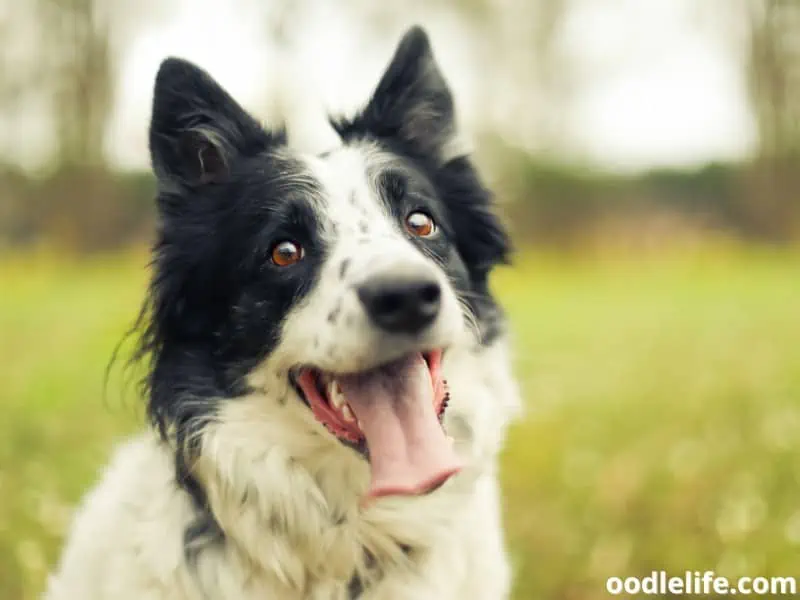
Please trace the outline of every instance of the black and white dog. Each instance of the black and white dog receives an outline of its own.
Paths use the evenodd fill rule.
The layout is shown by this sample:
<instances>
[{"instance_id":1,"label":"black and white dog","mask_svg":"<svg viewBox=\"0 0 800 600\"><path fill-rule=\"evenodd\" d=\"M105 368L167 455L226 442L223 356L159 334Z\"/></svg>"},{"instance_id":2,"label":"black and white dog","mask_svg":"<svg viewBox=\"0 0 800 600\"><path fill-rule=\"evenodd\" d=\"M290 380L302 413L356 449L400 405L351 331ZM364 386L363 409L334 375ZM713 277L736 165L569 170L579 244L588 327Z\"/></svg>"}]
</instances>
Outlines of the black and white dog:
<instances>
[{"instance_id":1,"label":"black and white dog","mask_svg":"<svg viewBox=\"0 0 800 600\"><path fill-rule=\"evenodd\" d=\"M434 59L426 33L414 27L404 37L367 106L355 118L331 120L341 145L318 156L292 150L283 131L266 131L202 70L178 58L165 60L157 74L150 135L152 162L158 181L159 224L149 296L142 313L140 355L148 361L147 391L151 430L122 447L98 487L85 499L46 597L50 600L248 600L445 599L499 600L508 596L510 575L501 526L496 460L507 425L519 404L506 350L502 314L488 290L487 275L509 255L509 242L471 161L459 150L452 95Z\"/></svg>"}]
</instances>

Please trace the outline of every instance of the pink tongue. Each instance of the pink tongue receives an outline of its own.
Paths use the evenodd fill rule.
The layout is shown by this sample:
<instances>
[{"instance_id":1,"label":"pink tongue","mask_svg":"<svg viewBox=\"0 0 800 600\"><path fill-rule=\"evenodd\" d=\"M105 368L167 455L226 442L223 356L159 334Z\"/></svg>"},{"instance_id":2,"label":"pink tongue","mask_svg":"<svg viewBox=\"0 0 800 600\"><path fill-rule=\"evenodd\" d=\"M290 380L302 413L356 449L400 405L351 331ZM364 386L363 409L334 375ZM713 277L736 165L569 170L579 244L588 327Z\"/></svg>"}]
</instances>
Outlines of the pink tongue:
<instances>
[{"instance_id":1,"label":"pink tongue","mask_svg":"<svg viewBox=\"0 0 800 600\"><path fill-rule=\"evenodd\" d=\"M339 384L365 435L369 451L372 475L368 497L378 497L388 495L413 495L425 493L437 487L461 469L461 464L445 435L434 408L434 387L429 370L422 356L417 354L367 373L340 377Z\"/></svg>"}]
</instances>

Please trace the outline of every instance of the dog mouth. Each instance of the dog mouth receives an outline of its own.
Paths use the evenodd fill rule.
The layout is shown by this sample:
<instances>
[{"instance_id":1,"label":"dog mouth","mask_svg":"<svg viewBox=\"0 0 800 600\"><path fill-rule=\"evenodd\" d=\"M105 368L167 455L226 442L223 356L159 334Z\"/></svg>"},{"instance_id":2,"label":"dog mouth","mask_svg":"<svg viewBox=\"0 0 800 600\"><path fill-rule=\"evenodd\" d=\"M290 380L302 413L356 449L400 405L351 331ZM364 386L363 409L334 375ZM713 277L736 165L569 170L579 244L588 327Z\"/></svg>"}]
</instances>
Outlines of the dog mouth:
<instances>
[{"instance_id":1,"label":"dog mouth","mask_svg":"<svg viewBox=\"0 0 800 600\"><path fill-rule=\"evenodd\" d=\"M331 433L345 443L366 452L371 466L371 484L366 496L373 498L392 495L417 495L433 491L461 469L461 465L453 449L453 440L444 433L442 422L448 399L447 385L441 373L443 351L435 350L430 352L410 354L389 363L358 373L332 373L313 368L301 368L297 374L296 383L316 419Z\"/></svg>"}]
</instances>

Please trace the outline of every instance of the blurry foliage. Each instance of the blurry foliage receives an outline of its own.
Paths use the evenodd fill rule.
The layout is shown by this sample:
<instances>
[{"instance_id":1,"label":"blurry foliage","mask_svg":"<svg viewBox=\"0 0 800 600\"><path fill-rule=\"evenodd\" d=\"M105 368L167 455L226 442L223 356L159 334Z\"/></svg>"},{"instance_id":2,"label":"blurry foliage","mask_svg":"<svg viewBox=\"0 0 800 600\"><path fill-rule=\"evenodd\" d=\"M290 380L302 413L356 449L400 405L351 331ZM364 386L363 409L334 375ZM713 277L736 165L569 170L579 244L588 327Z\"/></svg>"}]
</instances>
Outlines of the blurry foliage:
<instances>
[{"instance_id":1,"label":"blurry foliage","mask_svg":"<svg viewBox=\"0 0 800 600\"><path fill-rule=\"evenodd\" d=\"M7 171L0 176L0 247L24 247L53 246L78 252L90 252L123 247L149 238L154 214L155 181L150 173L111 173L102 168L74 167L69 169L62 169L45 178L30 178L18 171Z\"/></svg>"},{"instance_id":2,"label":"blurry foliage","mask_svg":"<svg viewBox=\"0 0 800 600\"><path fill-rule=\"evenodd\" d=\"M766 182L761 179L764 163L742 164L713 163L692 169L657 169L634 175L616 175L558 163L547 163L523 152L495 149L490 168L498 195L518 238L530 243L542 243L568 246L612 239L629 242L635 246L652 242L669 245L671 239L679 241L685 236L722 235L740 237L754 241L782 242L795 239L800 230L800 171L786 163L778 179L787 193L765 195ZM772 161L772 168L778 169L777 161Z\"/></svg>"},{"instance_id":3,"label":"blurry foliage","mask_svg":"<svg viewBox=\"0 0 800 600\"><path fill-rule=\"evenodd\" d=\"M795 307L800 284L794 274L797 256L768 252L749 254L702 251L649 259L618 258L597 263L543 260L522 253L516 266L494 280L513 322L522 383L528 402L528 420L512 431L504 462L508 531L518 568L518 599L607 599L604 583L608 576L648 576L653 569L671 573L710 569L730 577L745 575L796 575L800 538L800 508L796 502L800 485L800 355L794 342L800 334L800 318Z\"/></svg>"}]
</instances>

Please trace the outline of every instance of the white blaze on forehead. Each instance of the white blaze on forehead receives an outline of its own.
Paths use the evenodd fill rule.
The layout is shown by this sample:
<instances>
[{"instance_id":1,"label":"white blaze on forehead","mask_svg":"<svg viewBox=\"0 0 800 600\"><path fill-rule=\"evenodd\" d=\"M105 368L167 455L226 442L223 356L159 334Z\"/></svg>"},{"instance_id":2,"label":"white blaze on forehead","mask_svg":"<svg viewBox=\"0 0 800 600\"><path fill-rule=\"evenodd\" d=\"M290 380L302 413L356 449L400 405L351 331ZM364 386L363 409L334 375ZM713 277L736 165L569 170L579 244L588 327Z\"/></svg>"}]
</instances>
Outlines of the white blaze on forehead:
<instances>
[{"instance_id":1,"label":"white blaze on forehead","mask_svg":"<svg viewBox=\"0 0 800 600\"><path fill-rule=\"evenodd\" d=\"M391 163L390 156L382 152L373 144L365 143L354 146L342 146L331 151L324 157L313 157L308 159L309 166L322 187L321 208L326 220L335 226L338 238L354 235L361 238L388 233L397 228L392 223L392 218L382 197L376 180L382 166Z\"/></svg>"},{"instance_id":2,"label":"white blaze on forehead","mask_svg":"<svg viewBox=\"0 0 800 600\"><path fill-rule=\"evenodd\" d=\"M383 195L380 184L380 174L391 167L400 167L399 160L373 143L364 142L353 146L344 146L321 157L310 158L309 163L322 188L319 200L323 222L328 222L324 229L330 244L331 265L340 264L345 259L359 277L364 279L374 272L399 273L405 271L429 272L432 266L422 252L411 243Z\"/></svg>"},{"instance_id":3,"label":"white blaze on forehead","mask_svg":"<svg viewBox=\"0 0 800 600\"><path fill-rule=\"evenodd\" d=\"M363 278L378 272L389 274L404 271L430 272L434 265L409 239L397 215L393 213L380 183L382 173L390 169L403 169L402 161L374 143L362 142L355 145L345 145L320 157L308 157L308 165L323 191L316 197L323 224L323 231L329 245L328 266L323 268L323 277L344 261Z\"/></svg>"}]
</instances>

